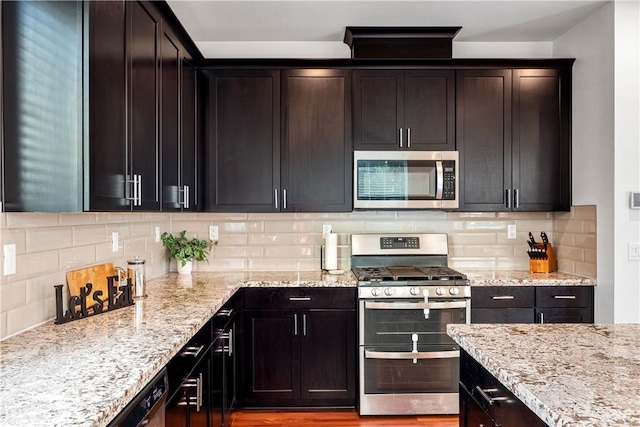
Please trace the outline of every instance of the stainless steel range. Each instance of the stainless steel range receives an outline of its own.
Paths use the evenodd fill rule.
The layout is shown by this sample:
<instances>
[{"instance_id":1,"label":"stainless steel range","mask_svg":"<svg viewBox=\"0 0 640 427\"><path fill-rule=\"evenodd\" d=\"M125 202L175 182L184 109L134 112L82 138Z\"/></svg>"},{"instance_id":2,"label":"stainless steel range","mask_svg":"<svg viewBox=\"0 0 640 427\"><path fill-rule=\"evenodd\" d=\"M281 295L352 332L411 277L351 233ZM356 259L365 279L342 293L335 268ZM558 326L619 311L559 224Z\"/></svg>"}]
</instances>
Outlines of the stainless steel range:
<instances>
[{"instance_id":1,"label":"stainless steel range","mask_svg":"<svg viewBox=\"0 0 640 427\"><path fill-rule=\"evenodd\" d=\"M450 323L470 323L470 286L466 276L448 267L448 243L446 234L355 234L351 236L352 253L351 260L352 270L358 281L359 309L359 364L360 377L359 414L366 415L452 414L458 413L459 348L446 333L446 325Z\"/></svg>"}]
</instances>

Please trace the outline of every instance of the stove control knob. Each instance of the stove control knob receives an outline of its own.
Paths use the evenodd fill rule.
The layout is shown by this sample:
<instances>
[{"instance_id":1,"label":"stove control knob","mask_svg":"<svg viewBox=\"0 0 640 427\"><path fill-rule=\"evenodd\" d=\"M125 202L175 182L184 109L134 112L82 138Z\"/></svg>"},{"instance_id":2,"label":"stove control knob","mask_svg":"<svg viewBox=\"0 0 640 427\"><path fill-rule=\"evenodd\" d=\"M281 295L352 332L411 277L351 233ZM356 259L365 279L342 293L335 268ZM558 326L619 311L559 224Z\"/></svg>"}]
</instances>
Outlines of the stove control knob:
<instances>
[{"instance_id":1,"label":"stove control knob","mask_svg":"<svg viewBox=\"0 0 640 427\"><path fill-rule=\"evenodd\" d=\"M452 295L458 295L460 292L459 288L455 287L452 287L449 289L449 293Z\"/></svg>"},{"instance_id":2,"label":"stove control knob","mask_svg":"<svg viewBox=\"0 0 640 427\"><path fill-rule=\"evenodd\" d=\"M371 295L374 296L378 296L382 293L381 292L379 288L372 288L371 291Z\"/></svg>"},{"instance_id":3,"label":"stove control knob","mask_svg":"<svg viewBox=\"0 0 640 427\"><path fill-rule=\"evenodd\" d=\"M385 288L384 291L385 295L389 296L393 295L394 291L394 289L390 288Z\"/></svg>"},{"instance_id":4,"label":"stove control knob","mask_svg":"<svg viewBox=\"0 0 640 427\"><path fill-rule=\"evenodd\" d=\"M410 294L416 296L420 294L420 289L416 287L411 287L409 290Z\"/></svg>"},{"instance_id":5,"label":"stove control knob","mask_svg":"<svg viewBox=\"0 0 640 427\"><path fill-rule=\"evenodd\" d=\"M445 290L443 289L445 288L439 287L437 289L436 287L435 293L440 296L444 295Z\"/></svg>"}]
</instances>

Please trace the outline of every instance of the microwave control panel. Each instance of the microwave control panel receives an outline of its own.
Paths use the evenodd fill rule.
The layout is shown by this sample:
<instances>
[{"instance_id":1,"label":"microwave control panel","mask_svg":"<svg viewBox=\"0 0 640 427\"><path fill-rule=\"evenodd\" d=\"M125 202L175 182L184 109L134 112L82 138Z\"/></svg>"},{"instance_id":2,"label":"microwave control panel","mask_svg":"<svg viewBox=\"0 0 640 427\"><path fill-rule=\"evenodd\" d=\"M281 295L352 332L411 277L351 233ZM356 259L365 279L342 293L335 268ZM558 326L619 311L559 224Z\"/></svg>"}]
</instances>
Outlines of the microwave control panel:
<instances>
[{"instance_id":1,"label":"microwave control panel","mask_svg":"<svg viewBox=\"0 0 640 427\"><path fill-rule=\"evenodd\" d=\"M442 161L443 169L443 199L448 200L455 200L455 182L456 178L455 169L455 161Z\"/></svg>"}]
</instances>

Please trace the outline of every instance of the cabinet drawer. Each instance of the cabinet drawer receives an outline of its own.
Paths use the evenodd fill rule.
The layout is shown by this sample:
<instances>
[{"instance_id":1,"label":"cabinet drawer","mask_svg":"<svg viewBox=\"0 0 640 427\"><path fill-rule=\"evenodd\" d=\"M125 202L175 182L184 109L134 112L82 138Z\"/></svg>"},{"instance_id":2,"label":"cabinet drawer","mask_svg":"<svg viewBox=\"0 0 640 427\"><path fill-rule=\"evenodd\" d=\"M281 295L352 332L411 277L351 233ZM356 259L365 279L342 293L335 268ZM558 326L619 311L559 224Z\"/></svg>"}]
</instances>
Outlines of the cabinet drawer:
<instances>
[{"instance_id":1,"label":"cabinet drawer","mask_svg":"<svg viewBox=\"0 0 640 427\"><path fill-rule=\"evenodd\" d=\"M471 308L522 308L533 307L535 299L534 297L535 291L535 287L528 287L495 286L491 287L473 287L471 293Z\"/></svg>"},{"instance_id":2,"label":"cabinet drawer","mask_svg":"<svg viewBox=\"0 0 640 427\"><path fill-rule=\"evenodd\" d=\"M286 309L355 309L357 304L356 301L356 288L321 288L299 287L293 287L289 288L245 288L245 309L273 310Z\"/></svg>"},{"instance_id":3,"label":"cabinet drawer","mask_svg":"<svg viewBox=\"0 0 640 427\"><path fill-rule=\"evenodd\" d=\"M499 308L495 309L481 308L477 309L472 307L471 314L471 323L506 323L510 324L517 323L534 323L534 308Z\"/></svg>"},{"instance_id":4,"label":"cabinet drawer","mask_svg":"<svg viewBox=\"0 0 640 427\"><path fill-rule=\"evenodd\" d=\"M585 287L566 286L562 287L536 287L536 307L548 307L552 308L557 307L561 308L566 307L589 307L593 306L593 295L594 289L590 286Z\"/></svg>"}]
</instances>

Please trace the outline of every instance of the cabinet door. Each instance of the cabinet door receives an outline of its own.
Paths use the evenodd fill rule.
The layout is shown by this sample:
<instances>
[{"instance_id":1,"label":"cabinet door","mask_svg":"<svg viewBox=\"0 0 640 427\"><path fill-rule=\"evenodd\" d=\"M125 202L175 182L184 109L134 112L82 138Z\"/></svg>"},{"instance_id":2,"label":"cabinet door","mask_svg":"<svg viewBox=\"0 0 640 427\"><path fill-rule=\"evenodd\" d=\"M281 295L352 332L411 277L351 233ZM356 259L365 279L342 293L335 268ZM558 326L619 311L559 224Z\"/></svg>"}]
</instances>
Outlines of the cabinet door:
<instances>
[{"instance_id":1,"label":"cabinet door","mask_svg":"<svg viewBox=\"0 0 640 427\"><path fill-rule=\"evenodd\" d=\"M281 404L283 400L289 402L300 397L299 367L300 359L299 329L297 315L289 311L246 311L246 353L247 386L245 390L245 399L248 406L276 405Z\"/></svg>"},{"instance_id":2,"label":"cabinet door","mask_svg":"<svg viewBox=\"0 0 640 427\"><path fill-rule=\"evenodd\" d=\"M158 100L159 69L158 64L158 44L160 25L160 18L156 16L139 2L126 2L127 8L128 52L129 82L129 115L130 173L129 180L133 179L132 175L139 175L142 181L140 185L141 193L141 206L135 206L134 209L147 210L160 210L159 173ZM133 186L128 186L129 193L128 197L133 197Z\"/></svg>"},{"instance_id":3,"label":"cabinet door","mask_svg":"<svg viewBox=\"0 0 640 427\"><path fill-rule=\"evenodd\" d=\"M442 151L455 149L455 72L451 70L414 70L405 72L404 90L405 108L404 126L406 130L406 148L413 150L425 150Z\"/></svg>"},{"instance_id":4,"label":"cabinet door","mask_svg":"<svg viewBox=\"0 0 640 427\"><path fill-rule=\"evenodd\" d=\"M353 72L354 114L354 150L396 150L400 148L401 129L404 125L404 72L397 70L357 70ZM403 149L406 144L403 139Z\"/></svg>"},{"instance_id":5,"label":"cabinet door","mask_svg":"<svg viewBox=\"0 0 640 427\"><path fill-rule=\"evenodd\" d=\"M179 188L183 190L182 201L182 210L193 211L197 210L199 201L198 158L198 148L199 140L198 135L197 104L198 100L197 93L197 71L186 58L182 63L181 74L182 93L181 100L181 129L180 160L179 164L180 170L180 181ZM187 197L188 201L186 208L184 203L185 199L184 191L186 187L188 191Z\"/></svg>"},{"instance_id":6,"label":"cabinet door","mask_svg":"<svg viewBox=\"0 0 640 427\"><path fill-rule=\"evenodd\" d=\"M533 308L496 308L492 309L486 308L473 308L472 305L471 316L471 323L535 323L534 310Z\"/></svg>"},{"instance_id":7,"label":"cabinet door","mask_svg":"<svg viewBox=\"0 0 640 427\"><path fill-rule=\"evenodd\" d=\"M459 427L492 427L496 425L492 419L466 390L464 387L460 386L459 396L460 408L460 418Z\"/></svg>"},{"instance_id":8,"label":"cabinet door","mask_svg":"<svg viewBox=\"0 0 640 427\"><path fill-rule=\"evenodd\" d=\"M515 209L525 211L544 211L569 210L571 205L570 164L570 109L571 73L558 70L522 69L513 71L513 188L517 193Z\"/></svg>"},{"instance_id":9,"label":"cabinet door","mask_svg":"<svg viewBox=\"0 0 640 427\"><path fill-rule=\"evenodd\" d=\"M88 210L95 211L129 210L131 204L127 199L127 164L126 101L125 1L92 1L87 3L89 12L88 38L89 94L88 112L89 116L89 142L88 189L89 201Z\"/></svg>"},{"instance_id":10,"label":"cabinet door","mask_svg":"<svg viewBox=\"0 0 640 427\"><path fill-rule=\"evenodd\" d=\"M178 427L209 427L209 416L211 409L211 392L212 388L211 379L211 372L212 362L210 349L206 354L200 359L193 369L185 378L180 387L167 403L165 417L167 426Z\"/></svg>"},{"instance_id":11,"label":"cabinet door","mask_svg":"<svg viewBox=\"0 0 640 427\"><path fill-rule=\"evenodd\" d=\"M536 323L593 323L593 312L591 308L536 308Z\"/></svg>"},{"instance_id":12,"label":"cabinet door","mask_svg":"<svg viewBox=\"0 0 640 427\"><path fill-rule=\"evenodd\" d=\"M352 211L352 156L351 131L350 72L346 70L293 70L284 72L283 81L283 135L281 159L282 199L282 211L303 211L319 212L334 211Z\"/></svg>"},{"instance_id":13,"label":"cabinet door","mask_svg":"<svg viewBox=\"0 0 640 427\"><path fill-rule=\"evenodd\" d=\"M456 146L459 151L461 177L459 187L460 200L459 211L511 211L511 204L507 192L511 187L511 70L462 70L456 72L457 85L456 102Z\"/></svg>"},{"instance_id":14,"label":"cabinet door","mask_svg":"<svg viewBox=\"0 0 640 427\"><path fill-rule=\"evenodd\" d=\"M208 91L206 126L208 132L205 150L205 172L206 192L205 209L212 211L249 212L270 212L279 210L282 202L277 200L276 192L280 187L280 82L279 71L269 70L212 70L206 72Z\"/></svg>"},{"instance_id":15,"label":"cabinet door","mask_svg":"<svg viewBox=\"0 0 640 427\"><path fill-rule=\"evenodd\" d=\"M357 346L356 341L355 310L313 310L300 313L302 325L301 354L301 399L320 401L327 405L355 405L356 373L356 362L355 358Z\"/></svg>"},{"instance_id":16,"label":"cabinet door","mask_svg":"<svg viewBox=\"0 0 640 427\"><path fill-rule=\"evenodd\" d=\"M181 193L179 191L180 180L179 175L180 149L179 120L180 96L180 79L181 49L174 36L164 27L160 39L160 83L161 94L160 111L160 133L162 152L162 211L180 210Z\"/></svg>"}]
</instances>

